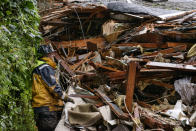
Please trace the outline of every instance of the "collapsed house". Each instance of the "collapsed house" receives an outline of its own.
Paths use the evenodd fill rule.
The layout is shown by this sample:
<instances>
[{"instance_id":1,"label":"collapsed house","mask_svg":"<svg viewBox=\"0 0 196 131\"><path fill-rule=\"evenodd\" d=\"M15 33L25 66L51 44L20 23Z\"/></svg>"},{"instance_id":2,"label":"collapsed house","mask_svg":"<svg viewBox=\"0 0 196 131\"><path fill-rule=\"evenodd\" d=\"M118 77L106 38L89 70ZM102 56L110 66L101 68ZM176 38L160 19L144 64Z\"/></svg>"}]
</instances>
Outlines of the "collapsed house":
<instances>
[{"instance_id":1,"label":"collapsed house","mask_svg":"<svg viewBox=\"0 0 196 131\"><path fill-rule=\"evenodd\" d=\"M196 89L196 59L196 10L184 11L169 10L146 7L132 3L112 2L102 4L98 2L91 3L87 2L55 2L53 9L48 10L49 13L41 12L43 16L41 20L40 29L44 37L46 43L52 46L55 52L50 54L51 58L58 63L60 72L60 83L67 91L70 97L74 98L76 104L66 103L65 106L64 116L57 127L56 131L65 130L84 130L101 131L105 130L118 131L120 130L125 131L134 130L138 131L147 130L158 130L173 131L194 130L196 117L195 107Z\"/></svg>"}]
</instances>

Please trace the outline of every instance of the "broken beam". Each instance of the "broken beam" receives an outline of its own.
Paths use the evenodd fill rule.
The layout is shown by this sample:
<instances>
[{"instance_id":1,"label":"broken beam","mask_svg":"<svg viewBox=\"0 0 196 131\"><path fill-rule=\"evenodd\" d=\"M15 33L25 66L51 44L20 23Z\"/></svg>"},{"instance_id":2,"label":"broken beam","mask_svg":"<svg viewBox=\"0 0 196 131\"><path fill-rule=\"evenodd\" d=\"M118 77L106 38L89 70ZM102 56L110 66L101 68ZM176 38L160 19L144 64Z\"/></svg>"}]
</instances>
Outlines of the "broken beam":
<instances>
[{"instance_id":1,"label":"broken beam","mask_svg":"<svg viewBox=\"0 0 196 131\"><path fill-rule=\"evenodd\" d=\"M155 56L159 54L159 53L163 54L167 54L176 52L185 51L187 47L186 45L181 45L176 47L175 47L162 50L154 52L150 54L144 55L141 57L147 58L145 57L151 56Z\"/></svg>"},{"instance_id":2,"label":"broken beam","mask_svg":"<svg viewBox=\"0 0 196 131\"><path fill-rule=\"evenodd\" d=\"M105 103L109 105L111 109L119 118L124 119L129 119L129 116L128 116L116 105L112 102L110 98L100 91L96 89L95 88L96 93Z\"/></svg>"},{"instance_id":3,"label":"broken beam","mask_svg":"<svg viewBox=\"0 0 196 131\"><path fill-rule=\"evenodd\" d=\"M115 47L124 46L132 46L130 47L135 46L139 46L139 45L144 48L165 48L169 47L165 44L153 43L120 43L122 44L117 44L111 45Z\"/></svg>"},{"instance_id":4,"label":"broken beam","mask_svg":"<svg viewBox=\"0 0 196 131\"><path fill-rule=\"evenodd\" d=\"M96 67L97 67L107 70L115 72L120 72L122 71L111 67L108 67L98 63L94 63Z\"/></svg>"},{"instance_id":5,"label":"broken beam","mask_svg":"<svg viewBox=\"0 0 196 131\"><path fill-rule=\"evenodd\" d=\"M148 62L146 65L147 67L152 68L161 68L168 69L179 70L183 71L196 72L196 67L192 65L180 64L167 63L157 62Z\"/></svg>"},{"instance_id":6,"label":"broken beam","mask_svg":"<svg viewBox=\"0 0 196 131\"><path fill-rule=\"evenodd\" d=\"M94 52L89 52L85 57L85 58L75 65L73 67L74 72L79 66L80 66L84 63L88 61L90 59L88 59L93 53Z\"/></svg>"},{"instance_id":7,"label":"broken beam","mask_svg":"<svg viewBox=\"0 0 196 131\"><path fill-rule=\"evenodd\" d=\"M58 62L59 61L61 66L68 72L70 76L74 76L75 73L71 70L65 61L61 58L57 52L53 52L47 55L51 58L55 58Z\"/></svg>"},{"instance_id":8,"label":"broken beam","mask_svg":"<svg viewBox=\"0 0 196 131\"><path fill-rule=\"evenodd\" d=\"M142 68L141 70L140 68L140 72L137 74L137 78L139 79L146 78L144 79L159 78L166 77L172 75L176 73L172 70L166 69L150 69ZM115 81L115 80L119 80L126 79L126 73L127 75L126 71L122 71L118 72L108 72L104 74L107 75L109 79Z\"/></svg>"},{"instance_id":9,"label":"broken beam","mask_svg":"<svg viewBox=\"0 0 196 131\"><path fill-rule=\"evenodd\" d=\"M82 40L68 41L57 42L53 42L53 46L54 45L58 48L64 47L62 48L75 47L81 48L83 47L87 47L87 42L90 42L96 44L98 48L104 48L105 39L101 37L97 37L99 38L93 38Z\"/></svg>"},{"instance_id":10,"label":"broken beam","mask_svg":"<svg viewBox=\"0 0 196 131\"><path fill-rule=\"evenodd\" d=\"M130 112L132 112L132 109L133 97L135 85L137 68L137 62L132 61L132 62L129 63L128 74L127 82L126 93L126 104L129 111Z\"/></svg>"}]
</instances>

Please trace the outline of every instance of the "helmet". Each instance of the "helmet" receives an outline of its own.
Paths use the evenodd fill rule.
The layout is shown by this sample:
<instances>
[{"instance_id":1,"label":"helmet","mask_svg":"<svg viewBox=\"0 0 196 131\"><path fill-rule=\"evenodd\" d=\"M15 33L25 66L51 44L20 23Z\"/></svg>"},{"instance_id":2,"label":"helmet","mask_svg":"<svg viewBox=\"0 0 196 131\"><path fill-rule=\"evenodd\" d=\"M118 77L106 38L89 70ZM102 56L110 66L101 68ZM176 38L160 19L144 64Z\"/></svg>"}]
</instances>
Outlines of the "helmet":
<instances>
[{"instance_id":1,"label":"helmet","mask_svg":"<svg viewBox=\"0 0 196 131\"><path fill-rule=\"evenodd\" d=\"M40 45L38 49L38 53L43 56L49 53L52 53L53 51L50 45Z\"/></svg>"}]
</instances>

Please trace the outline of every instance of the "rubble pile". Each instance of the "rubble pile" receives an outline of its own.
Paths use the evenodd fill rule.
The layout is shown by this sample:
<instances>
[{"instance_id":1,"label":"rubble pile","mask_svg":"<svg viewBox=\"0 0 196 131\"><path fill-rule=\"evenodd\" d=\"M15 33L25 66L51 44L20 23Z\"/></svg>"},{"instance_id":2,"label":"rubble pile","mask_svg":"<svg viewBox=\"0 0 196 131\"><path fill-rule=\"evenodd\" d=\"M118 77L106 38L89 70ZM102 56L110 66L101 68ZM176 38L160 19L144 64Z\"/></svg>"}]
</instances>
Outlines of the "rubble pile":
<instances>
[{"instance_id":1,"label":"rubble pile","mask_svg":"<svg viewBox=\"0 0 196 131\"><path fill-rule=\"evenodd\" d=\"M195 130L196 118L195 108L196 100L196 79L195 75L196 71L196 10L184 11L168 10L141 6L131 3L113 2L101 4L99 3L77 2L73 3L62 2L57 4L59 6L43 16L41 22L40 29L45 39L46 43L51 45L56 52L49 54L60 65L61 71L61 84L67 89L70 96L76 99L76 106L65 105L65 117L61 122L66 123L64 128L72 130L110 130L115 131L124 130L122 131L133 130L139 131L146 130L159 130L172 131ZM71 82L73 86L67 86L63 80Z\"/></svg>"}]
</instances>

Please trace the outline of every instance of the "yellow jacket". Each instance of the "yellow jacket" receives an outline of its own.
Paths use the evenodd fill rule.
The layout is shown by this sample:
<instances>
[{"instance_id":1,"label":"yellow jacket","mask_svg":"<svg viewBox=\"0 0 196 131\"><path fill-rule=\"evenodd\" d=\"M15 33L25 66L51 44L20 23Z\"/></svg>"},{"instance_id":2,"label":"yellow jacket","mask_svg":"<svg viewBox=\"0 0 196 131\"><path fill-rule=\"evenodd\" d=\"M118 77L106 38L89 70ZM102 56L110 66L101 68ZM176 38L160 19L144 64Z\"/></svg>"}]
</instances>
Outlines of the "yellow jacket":
<instances>
[{"instance_id":1,"label":"yellow jacket","mask_svg":"<svg viewBox=\"0 0 196 131\"><path fill-rule=\"evenodd\" d=\"M33 73L33 77L32 94L32 107L41 107L45 106L49 107L49 110L52 111L57 111L62 109L63 103L62 98L63 100L63 92L61 87L58 83L56 79L55 72L56 74L55 68L56 70L56 63L51 60L50 58L46 57L45 57L41 59L47 63L45 63L41 61L40 60L38 66L34 69Z\"/></svg>"}]
</instances>

